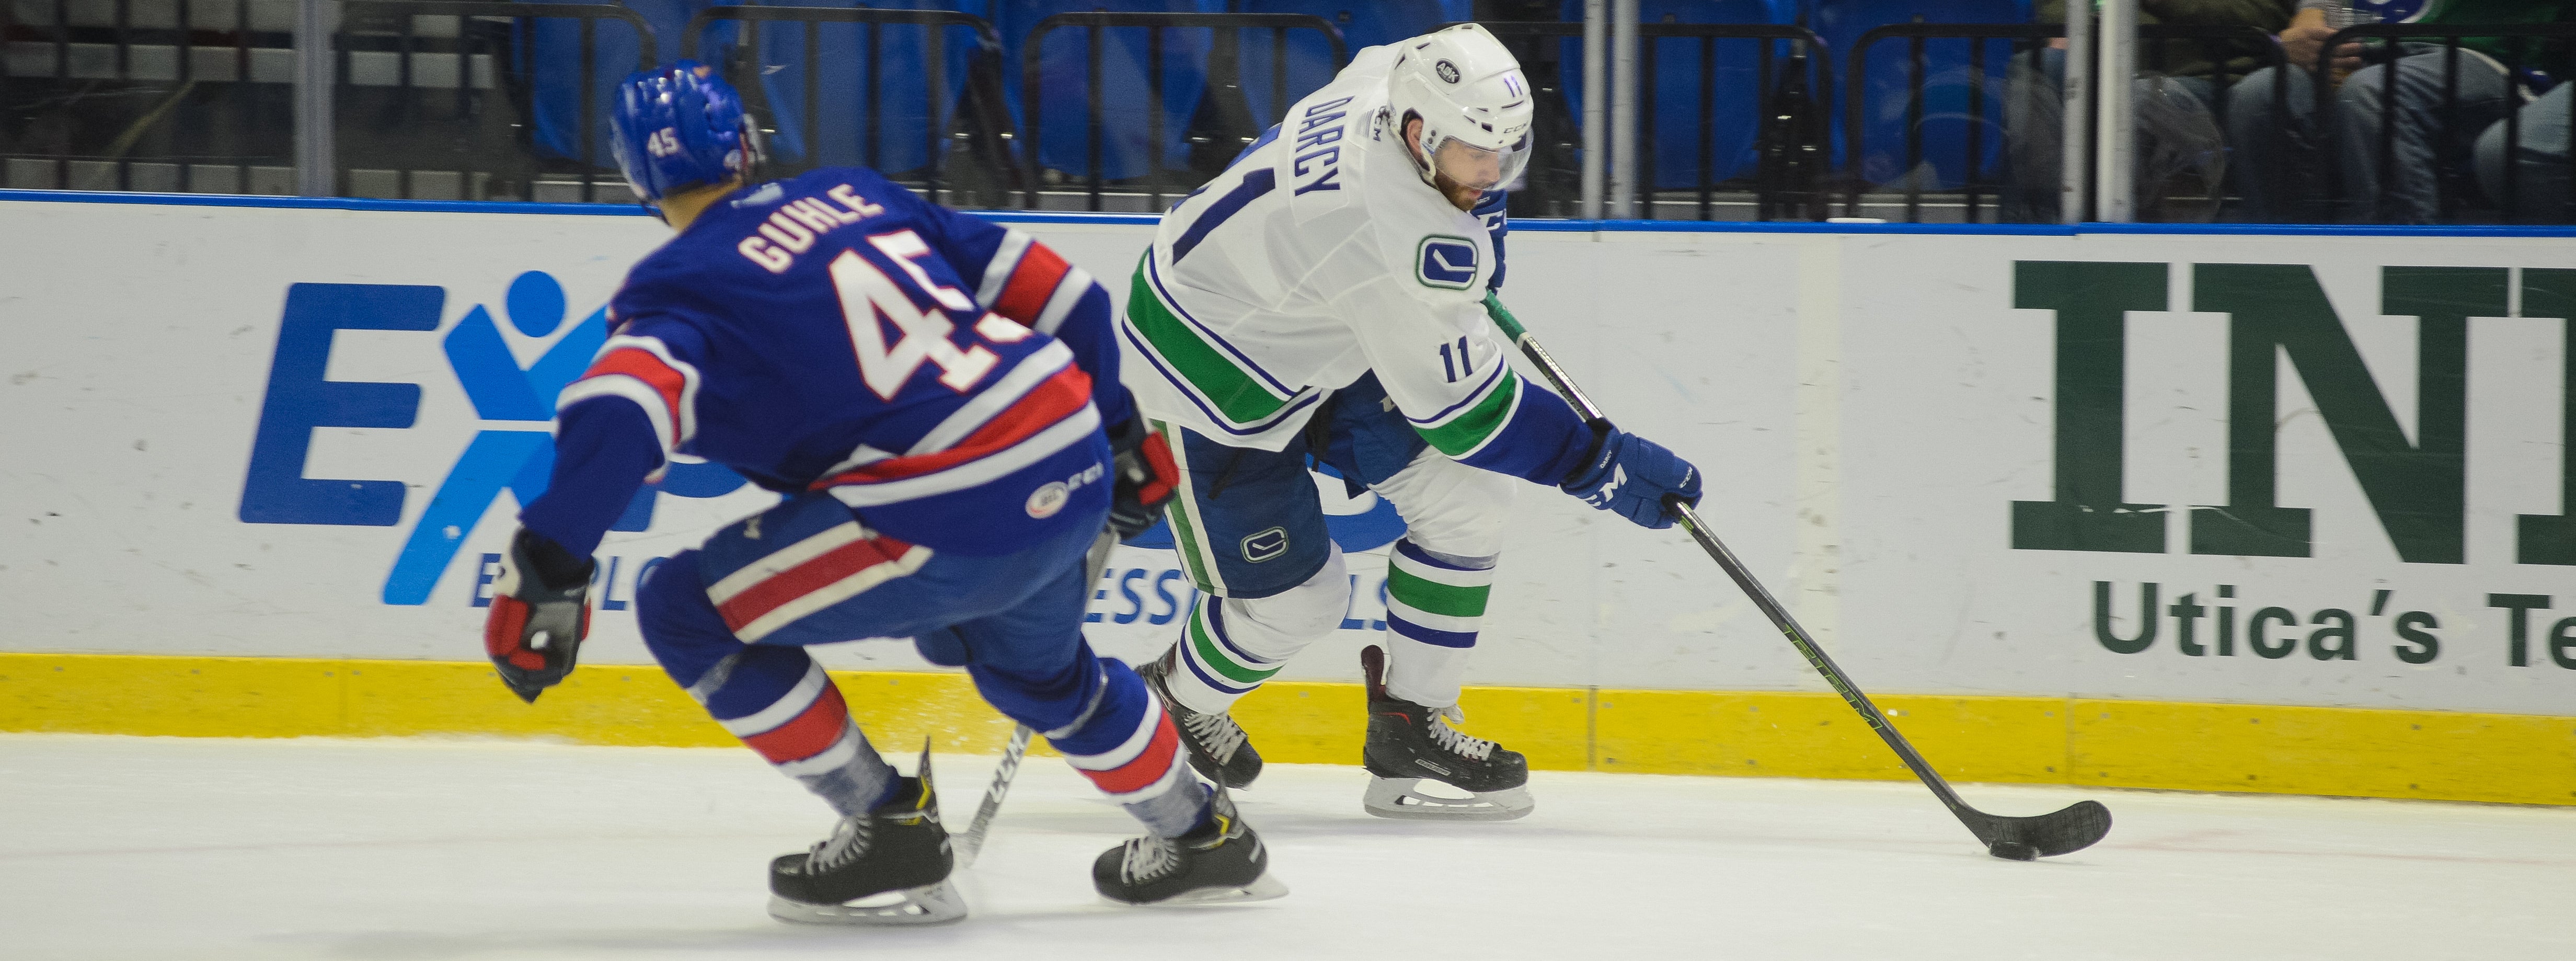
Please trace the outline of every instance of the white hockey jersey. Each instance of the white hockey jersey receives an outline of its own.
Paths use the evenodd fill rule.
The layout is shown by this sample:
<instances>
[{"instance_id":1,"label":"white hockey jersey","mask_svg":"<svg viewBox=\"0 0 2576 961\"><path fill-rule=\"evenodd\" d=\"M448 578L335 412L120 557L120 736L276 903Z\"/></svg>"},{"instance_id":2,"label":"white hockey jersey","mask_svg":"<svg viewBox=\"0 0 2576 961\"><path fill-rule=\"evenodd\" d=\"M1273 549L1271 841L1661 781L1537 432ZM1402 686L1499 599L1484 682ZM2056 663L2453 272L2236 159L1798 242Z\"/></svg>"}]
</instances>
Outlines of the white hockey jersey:
<instances>
[{"instance_id":1,"label":"white hockey jersey","mask_svg":"<svg viewBox=\"0 0 2576 961\"><path fill-rule=\"evenodd\" d=\"M1293 105L1284 119L1224 172L1167 214L1135 277L1121 326L1124 378L1145 414L1232 446L1279 451L1295 437L1323 397L1373 371L1399 409L1435 449L1472 465L1555 484L1592 438L1560 398L1522 382L1504 360L1505 346L1482 306L1489 277L1501 265L1483 223L1423 182L1384 109L1393 46L1362 50L1333 82Z\"/></svg>"}]
</instances>

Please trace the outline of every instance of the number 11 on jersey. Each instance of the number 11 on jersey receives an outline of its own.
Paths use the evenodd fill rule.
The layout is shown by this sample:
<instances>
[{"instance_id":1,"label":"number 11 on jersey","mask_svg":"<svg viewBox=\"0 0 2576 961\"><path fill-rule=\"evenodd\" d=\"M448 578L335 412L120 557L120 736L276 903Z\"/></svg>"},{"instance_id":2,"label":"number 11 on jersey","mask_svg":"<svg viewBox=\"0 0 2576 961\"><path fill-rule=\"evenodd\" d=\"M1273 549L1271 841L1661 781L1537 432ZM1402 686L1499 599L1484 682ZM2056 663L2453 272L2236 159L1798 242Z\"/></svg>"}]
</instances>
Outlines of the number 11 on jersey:
<instances>
[{"instance_id":1,"label":"number 11 on jersey","mask_svg":"<svg viewBox=\"0 0 2576 961\"><path fill-rule=\"evenodd\" d=\"M1447 381L1453 383L1473 373L1472 359L1468 352L1468 339L1462 335L1455 343L1455 359L1452 358L1453 345L1445 343L1439 348Z\"/></svg>"}]
</instances>

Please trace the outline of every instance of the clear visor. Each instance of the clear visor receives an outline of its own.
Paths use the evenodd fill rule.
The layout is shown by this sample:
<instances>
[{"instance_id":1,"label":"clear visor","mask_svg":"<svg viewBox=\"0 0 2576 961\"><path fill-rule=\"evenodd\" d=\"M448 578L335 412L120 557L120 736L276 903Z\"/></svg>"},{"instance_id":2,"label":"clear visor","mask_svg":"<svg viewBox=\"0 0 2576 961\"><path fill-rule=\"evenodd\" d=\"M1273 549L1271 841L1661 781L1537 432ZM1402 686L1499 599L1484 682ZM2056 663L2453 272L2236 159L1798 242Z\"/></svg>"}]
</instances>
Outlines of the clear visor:
<instances>
[{"instance_id":1,"label":"clear visor","mask_svg":"<svg viewBox=\"0 0 2576 961\"><path fill-rule=\"evenodd\" d=\"M1532 139L1525 134L1513 146L1500 150L1478 147L1456 137L1444 138L1432 153L1434 171L1451 182L1480 191L1488 191L1507 186L1517 180L1528 161Z\"/></svg>"}]
</instances>

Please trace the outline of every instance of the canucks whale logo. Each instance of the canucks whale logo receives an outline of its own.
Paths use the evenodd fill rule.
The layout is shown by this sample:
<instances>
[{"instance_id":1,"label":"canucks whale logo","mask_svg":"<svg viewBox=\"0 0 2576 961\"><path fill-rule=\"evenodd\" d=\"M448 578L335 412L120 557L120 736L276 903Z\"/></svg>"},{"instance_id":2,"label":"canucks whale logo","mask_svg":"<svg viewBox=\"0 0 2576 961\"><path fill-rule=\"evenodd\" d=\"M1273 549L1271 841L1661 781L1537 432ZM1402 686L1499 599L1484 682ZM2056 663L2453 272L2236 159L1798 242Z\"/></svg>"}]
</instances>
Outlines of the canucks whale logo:
<instances>
[{"instance_id":1,"label":"canucks whale logo","mask_svg":"<svg viewBox=\"0 0 2576 961\"><path fill-rule=\"evenodd\" d=\"M1477 274L1478 254L1473 242L1465 238L1442 235L1433 235L1422 240L1418 248L1418 278L1423 285L1445 289L1464 290L1473 286Z\"/></svg>"}]
</instances>

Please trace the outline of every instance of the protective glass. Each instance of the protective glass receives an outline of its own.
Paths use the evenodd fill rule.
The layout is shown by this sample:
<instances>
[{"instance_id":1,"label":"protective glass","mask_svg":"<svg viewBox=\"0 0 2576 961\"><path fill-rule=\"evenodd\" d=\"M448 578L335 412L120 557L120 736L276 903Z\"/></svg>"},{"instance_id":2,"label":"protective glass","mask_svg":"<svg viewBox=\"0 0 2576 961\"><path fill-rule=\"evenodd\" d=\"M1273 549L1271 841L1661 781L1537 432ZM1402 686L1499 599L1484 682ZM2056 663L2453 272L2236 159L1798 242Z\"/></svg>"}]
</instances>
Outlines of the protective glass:
<instances>
[{"instance_id":1,"label":"protective glass","mask_svg":"<svg viewBox=\"0 0 2576 961\"><path fill-rule=\"evenodd\" d=\"M1460 185L1481 191L1493 190L1516 182L1528 161L1533 139L1525 135L1510 147L1500 150L1478 147L1455 137L1445 138L1432 152L1434 170L1447 179Z\"/></svg>"}]
</instances>

